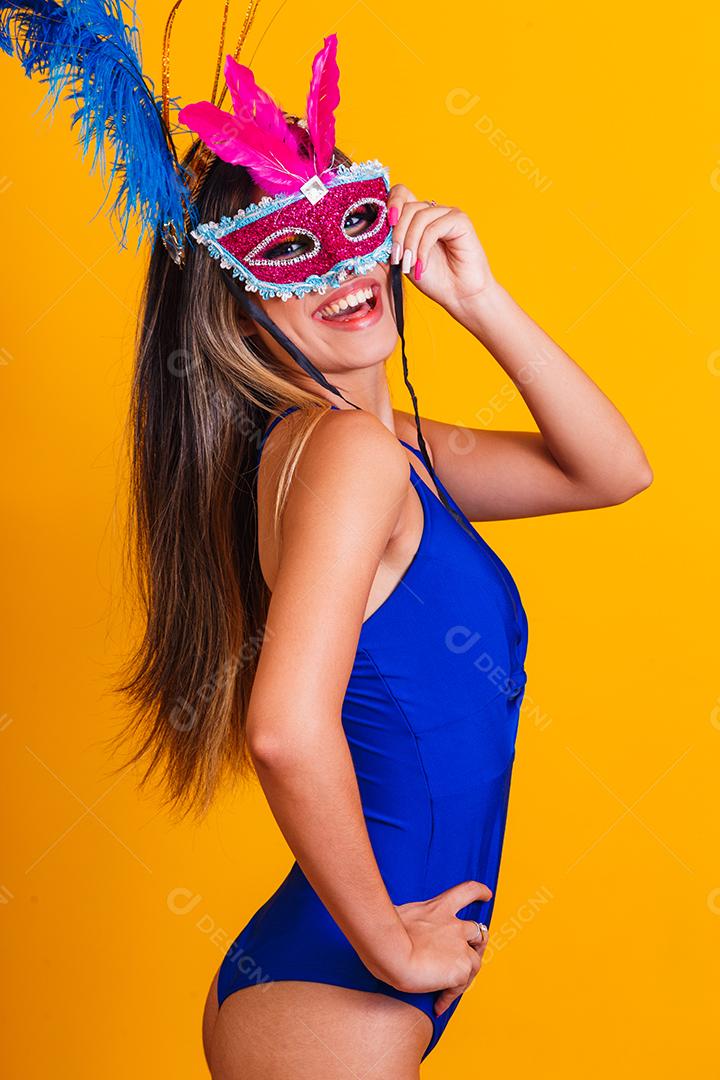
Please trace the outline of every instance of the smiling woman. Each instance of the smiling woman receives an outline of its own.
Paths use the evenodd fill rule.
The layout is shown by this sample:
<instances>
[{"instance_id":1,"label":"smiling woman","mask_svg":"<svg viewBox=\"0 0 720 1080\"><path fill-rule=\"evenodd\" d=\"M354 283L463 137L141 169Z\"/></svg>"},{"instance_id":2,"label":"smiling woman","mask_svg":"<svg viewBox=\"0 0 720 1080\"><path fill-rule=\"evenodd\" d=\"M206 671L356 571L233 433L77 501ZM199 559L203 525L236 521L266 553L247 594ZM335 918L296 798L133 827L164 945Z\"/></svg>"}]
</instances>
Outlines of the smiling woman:
<instances>
[{"instance_id":1,"label":"smiling woman","mask_svg":"<svg viewBox=\"0 0 720 1080\"><path fill-rule=\"evenodd\" d=\"M146 780L157 773L174 804L204 811L222 780L236 778L242 766L257 772L296 859L287 880L242 930L212 983L203 1023L207 1058L216 1080L232 1076L240 1054L247 1077L335 1075L316 1046L290 1071L290 1043L301 1037L300 1004L317 1010L312 1024L336 1022L343 1031L340 1058L365 1069L379 1053L393 1054L396 1077L416 1077L420 1060L435 1046L459 1000L480 966L499 862L519 695L507 698L492 784L480 786L435 752L439 708L458 736L465 715L472 729L488 685L452 651L431 644L448 618L483 621L510 669L521 668L526 639L520 603L445 487L435 479L427 447L395 435L384 366L397 345L402 278L392 287L388 178L379 161L354 164L329 142L319 156L312 125L283 114L284 140L302 177L308 163L318 172L294 191L273 167L245 167L246 144L255 137L204 103L181 111L216 151L194 203L200 221L181 267L156 243L148 274L135 383L135 514L138 562L146 567L147 630L121 689L135 705L135 720L126 733L141 742L131 760L146 761ZM322 742L321 773L311 778L305 752L287 768L276 759L316 724ZM327 89L337 43L333 34L314 61L314 79ZM322 832L332 836L332 858L318 846L316 813L301 809L313 791L322 795ZM258 93L245 70L229 59L225 68L232 95ZM201 700L203 707L192 712L192 738L172 720L171 702ZM212 678L249 639L263 642L226 681ZM269 1022L283 1031L272 1052L249 1034ZM341 866L352 851L358 877L351 896ZM457 790L455 817L438 815L444 791ZM163 360L180 352L189 358L181 379ZM281 992L255 997L258 970ZM467 842L455 850L452 835L465 814ZM305 646L292 662L287 651L301 627ZM330 652L316 637L332 628ZM279 734L276 725L285 714L291 726ZM412 609L425 596L423 619Z\"/></svg>"},{"instance_id":2,"label":"smiling woman","mask_svg":"<svg viewBox=\"0 0 720 1080\"><path fill-rule=\"evenodd\" d=\"M142 636L118 683L131 714L115 745L141 766L143 786L156 779L171 809L203 817L223 784L256 775L294 858L282 881L269 883L267 901L238 915L239 932L210 980L203 1017L203 1045L213 1080L343 1080L348 1074L418 1080L420 1064L435 1047L483 962L499 879L520 710L526 685L527 615L511 571L472 526L472 520L602 506L630 498L650 482L650 468L629 427L602 392L496 283L471 221L462 210L419 199L375 159L353 163L335 146L335 109L339 101L336 35L329 35L314 59L305 119L283 112L232 54L223 65L232 111L221 109L224 92L183 108L179 116L199 137L181 161L172 142L166 65L162 104L154 100L126 43L134 37L119 20L120 0L16 5L0 27L27 68L62 73L77 64L91 102L85 119L124 138L136 123L157 155L146 167L159 183L151 200L142 177L129 170L141 206L154 206L154 241L145 285L131 398L132 537L144 622ZM483 342L519 387L540 429L535 433L471 431L467 454L453 453L454 427L420 418L405 355L403 288L411 269L414 285ZM393 409L386 368L399 339L414 416ZM528 354L545 358L530 384L521 379ZM109 73L110 110L98 86Z\"/></svg>"}]
</instances>

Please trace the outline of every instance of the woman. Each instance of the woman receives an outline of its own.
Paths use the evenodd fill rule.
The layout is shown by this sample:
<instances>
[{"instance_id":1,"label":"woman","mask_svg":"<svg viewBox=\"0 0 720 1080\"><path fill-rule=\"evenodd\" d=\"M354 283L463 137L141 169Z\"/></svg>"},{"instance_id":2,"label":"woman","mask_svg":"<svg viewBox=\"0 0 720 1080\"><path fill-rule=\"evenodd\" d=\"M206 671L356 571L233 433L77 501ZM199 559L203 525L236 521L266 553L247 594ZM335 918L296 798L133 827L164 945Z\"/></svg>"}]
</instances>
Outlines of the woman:
<instances>
[{"instance_id":1,"label":"woman","mask_svg":"<svg viewBox=\"0 0 720 1080\"><path fill-rule=\"evenodd\" d=\"M131 685L142 717L154 708L156 720L143 748L177 800L207 804L223 775L236 773L243 752L252 764L296 861L285 881L241 932L211 984L203 1022L204 1047L214 1080L362 1075L410 1080L480 967L496 886L524 671L526 621L514 582L487 544L473 541L444 504L421 457L411 416L392 406L384 365L398 341L389 282L393 265L484 345L519 389L538 426L536 433L463 429L422 418L428 453L452 506L469 521L504 519L614 505L648 487L651 469L629 426L606 396L495 280L470 218L459 209L420 201L400 183L386 199L394 237L391 260L323 295L260 300L261 308L343 393L342 399L299 370L275 339L237 306L215 264L195 247L181 271L157 243L151 261L135 390L137 499L140 546L148 565L148 631ZM215 161L198 200L202 220L216 219L262 196L244 169ZM294 248L285 244L270 253L280 261Z\"/></svg>"},{"instance_id":2,"label":"woman","mask_svg":"<svg viewBox=\"0 0 720 1080\"><path fill-rule=\"evenodd\" d=\"M235 113L226 114L207 101L183 110L202 140L190 154L196 183L179 167L170 132L166 63L162 121L118 5L7 4L1 46L74 99L86 149L110 139L123 180L115 204L125 221L133 210L156 235L146 286L133 393L133 508L146 631L122 687L136 707L126 735L142 735L135 753L175 806L204 812L223 781L256 772L296 860L286 878L239 934L212 980L203 1017L203 1042L213 1080L371 1077L414 1078L480 967L495 898L525 670L527 622L514 579L469 523L599 507L624 501L650 484L650 466L627 424L591 379L524 313L494 277L469 217L459 209L421 201L403 184L385 188L384 171L352 164L334 145L333 111L338 101L334 34L315 59L306 122L284 116L231 56L225 71ZM523 396L539 428L535 433L469 430L418 417L392 408L385 368L402 328L402 274L484 344ZM220 259L220 268L182 238L192 202L202 224L194 234ZM252 305L234 279L239 275L258 301Z\"/></svg>"}]
</instances>

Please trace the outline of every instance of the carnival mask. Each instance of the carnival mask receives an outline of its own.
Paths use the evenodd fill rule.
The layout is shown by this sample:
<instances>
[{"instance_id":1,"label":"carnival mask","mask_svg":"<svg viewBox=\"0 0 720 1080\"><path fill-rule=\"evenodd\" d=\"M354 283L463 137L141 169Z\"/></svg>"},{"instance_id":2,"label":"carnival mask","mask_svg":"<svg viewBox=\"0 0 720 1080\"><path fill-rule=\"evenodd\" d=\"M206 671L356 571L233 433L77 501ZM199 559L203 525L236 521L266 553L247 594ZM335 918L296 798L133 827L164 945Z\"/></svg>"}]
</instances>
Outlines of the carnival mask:
<instances>
[{"instance_id":1,"label":"carnival mask","mask_svg":"<svg viewBox=\"0 0 720 1080\"><path fill-rule=\"evenodd\" d=\"M314 60L305 121L301 125L308 137L288 124L281 109L256 84L251 70L227 55L224 74L234 107L231 114L206 101L188 105L181 110L179 120L198 133L205 144L223 161L244 166L258 186L268 193L260 201L216 222L201 223L191 233L235 277L242 279L245 289L266 298L299 296L336 287L349 275L365 273L380 262L389 262L392 232L387 220L388 170L377 160L333 166L335 142L334 110L339 101L336 35L330 35Z\"/></svg>"}]
</instances>

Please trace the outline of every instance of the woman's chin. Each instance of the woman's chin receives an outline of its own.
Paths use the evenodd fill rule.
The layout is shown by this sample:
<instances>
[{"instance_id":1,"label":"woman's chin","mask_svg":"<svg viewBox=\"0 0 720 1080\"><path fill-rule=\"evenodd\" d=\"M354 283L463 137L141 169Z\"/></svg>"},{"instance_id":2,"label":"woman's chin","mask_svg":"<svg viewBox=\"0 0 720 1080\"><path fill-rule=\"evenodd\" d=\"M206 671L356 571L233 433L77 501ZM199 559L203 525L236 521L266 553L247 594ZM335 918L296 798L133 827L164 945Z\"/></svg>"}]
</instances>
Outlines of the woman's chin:
<instances>
[{"instance_id":1,"label":"woman's chin","mask_svg":"<svg viewBox=\"0 0 720 1080\"><path fill-rule=\"evenodd\" d=\"M319 345L318 352L327 356L329 352L334 361L344 370L352 368L364 369L386 361L392 355L398 340L397 328L392 318L386 317L370 326L357 329L351 332L343 332L323 326L314 332Z\"/></svg>"}]
</instances>

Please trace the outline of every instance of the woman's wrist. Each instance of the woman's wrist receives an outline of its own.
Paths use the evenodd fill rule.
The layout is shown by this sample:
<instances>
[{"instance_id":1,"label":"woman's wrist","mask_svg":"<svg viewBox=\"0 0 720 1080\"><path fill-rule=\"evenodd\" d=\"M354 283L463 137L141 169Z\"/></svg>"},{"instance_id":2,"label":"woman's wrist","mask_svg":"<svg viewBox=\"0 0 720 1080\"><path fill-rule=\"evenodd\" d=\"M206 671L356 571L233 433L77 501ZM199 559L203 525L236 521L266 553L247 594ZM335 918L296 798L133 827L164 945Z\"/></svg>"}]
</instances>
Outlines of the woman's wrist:
<instances>
[{"instance_id":1,"label":"woman's wrist","mask_svg":"<svg viewBox=\"0 0 720 1080\"><path fill-rule=\"evenodd\" d=\"M383 981L391 983L406 962L412 948L412 943L405 925L396 912L382 928L374 930L371 940L367 941L361 948L355 947L361 959L370 972Z\"/></svg>"},{"instance_id":2,"label":"woman's wrist","mask_svg":"<svg viewBox=\"0 0 720 1080\"><path fill-rule=\"evenodd\" d=\"M500 283L494 280L479 292L452 304L447 310L457 321L482 342L492 335L494 329L508 314L508 303L511 299L509 293Z\"/></svg>"}]
</instances>

